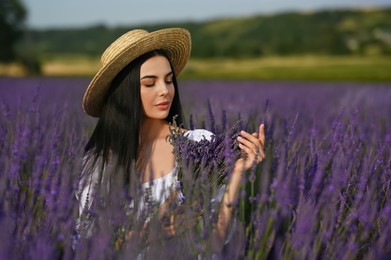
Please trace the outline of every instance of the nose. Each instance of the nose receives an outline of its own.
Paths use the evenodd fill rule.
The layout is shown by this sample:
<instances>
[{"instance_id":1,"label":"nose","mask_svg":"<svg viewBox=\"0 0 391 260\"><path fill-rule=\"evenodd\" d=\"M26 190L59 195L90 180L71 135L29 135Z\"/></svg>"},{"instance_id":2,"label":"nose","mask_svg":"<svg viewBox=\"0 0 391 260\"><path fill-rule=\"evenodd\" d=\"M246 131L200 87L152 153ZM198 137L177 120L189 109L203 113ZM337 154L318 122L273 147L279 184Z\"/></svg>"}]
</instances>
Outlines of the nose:
<instances>
[{"instance_id":1,"label":"nose","mask_svg":"<svg viewBox=\"0 0 391 260\"><path fill-rule=\"evenodd\" d=\"M166 81L164 81L160 83L159 86L159 95L162 96L166 96L168 93L169 92L168 89L169 86L164 82Z\"/></svg>"}]
</instances>

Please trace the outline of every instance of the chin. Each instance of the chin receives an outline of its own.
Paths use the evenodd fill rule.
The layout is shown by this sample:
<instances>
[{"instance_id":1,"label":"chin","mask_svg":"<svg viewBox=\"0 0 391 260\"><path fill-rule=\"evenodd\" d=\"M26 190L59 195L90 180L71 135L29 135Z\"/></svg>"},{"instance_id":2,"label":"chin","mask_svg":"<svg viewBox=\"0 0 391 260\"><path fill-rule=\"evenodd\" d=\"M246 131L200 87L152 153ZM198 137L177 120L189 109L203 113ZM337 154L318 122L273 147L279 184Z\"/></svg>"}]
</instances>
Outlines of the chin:
<instances>
[{"instance_id":1,"label":"chin","mask_svg":"<svg viewBox=\"0 0 391 260\"><path fill-rule=\"evenodd\" d=\"M165 120L168 116L169 113L163 113L165 114L161 114L157 115L158 114L150 115L146 115L147 118L152 119L161 120Z\"/></svg>"}]
</instances>

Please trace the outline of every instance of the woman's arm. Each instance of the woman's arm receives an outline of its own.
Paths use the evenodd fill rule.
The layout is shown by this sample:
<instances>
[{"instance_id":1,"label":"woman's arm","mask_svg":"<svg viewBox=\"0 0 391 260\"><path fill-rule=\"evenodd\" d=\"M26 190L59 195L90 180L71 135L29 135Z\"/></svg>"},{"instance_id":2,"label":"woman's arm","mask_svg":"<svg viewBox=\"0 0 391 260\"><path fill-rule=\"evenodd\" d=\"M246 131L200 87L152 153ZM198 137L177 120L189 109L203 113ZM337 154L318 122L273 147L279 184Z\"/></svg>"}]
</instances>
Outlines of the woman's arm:
<instances>
[{"instance_id":1,"label":"woman's arm","mask_svg":"<svg viewBox=\"0 0 391 260\"><path fill-rule=\"evenodd\" d=\"M237 199L239 190L241 185L244 172L252 167L254 163L259 163L264 159L265 155L263 147L265 141L264 126L262 123L259 127L259 133L250 134L242 131L240 137L238 137L239 146L245 156L239 159L235 163L234 168L229 181L221 203L218 216L218 220L213 230L213 237L214 243L213 247L215 252L220 252L224 244L227 229L230 222L233 208L232 207ZM184 220L174 219L175 215L168 209L168 205L173 201L169 199L160 207L159 214L160 218L164 216L167 221L162 226L162 230L166 237L172 237L179 233L181 228L186 228L197 219L199 215L190 216ZM192 132L190 138L193 140L198 140L196 134ZM171 198L175 198L176 193Z\"/></svg>"},{"instance_id":2,"label":"woman's arm","mask_svg":"<svg viewBox=\"0 0 391 260\"><path fill-rule=\"evenodd\" d=\"M227 188L222 200L219 211L218 220L213 231L214 242L213 249L219 253L224 245L227 229L231 219L233 206L237 200L239 190L241 185L244 172L252 167L254 163L259 163L265 158L264 148L265 136L263 123L259 127L259 133L255 133L251 134L241 131L241 136L238 137L239 145L240 149L245 153L245 157L237 160L234 166L232 174L228 183Z\"/></svg>"}]
</instances>

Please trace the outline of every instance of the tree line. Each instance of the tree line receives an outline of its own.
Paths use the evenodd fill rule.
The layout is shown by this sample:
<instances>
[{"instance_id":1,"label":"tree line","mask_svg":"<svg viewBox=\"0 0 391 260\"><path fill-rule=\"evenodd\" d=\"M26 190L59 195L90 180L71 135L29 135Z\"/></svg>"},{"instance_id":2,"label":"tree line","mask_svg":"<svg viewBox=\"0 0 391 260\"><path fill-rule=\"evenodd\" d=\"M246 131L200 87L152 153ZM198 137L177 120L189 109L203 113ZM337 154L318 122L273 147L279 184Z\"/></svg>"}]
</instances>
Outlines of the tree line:
<instances>
[{"instance_id":1,"label":"tree line","mask_svg":"<svg viewBox=\"0 0 391 260\"><path fill-rule=\"evenodd\" d=\"M28 40L22 37L23 28L26 11L18 0L0 0L0 41L2 47L0 51L0 61L8 61L14 59L17 55L17 50L28 50L29 56L39 57L43 55L74 54L93 56L99 56L112 41L127 31L136 28L143 28L150 31L168 27L185 27L191 32L193 45L192 56L196 58L213 58L217 57L240 58L258 57L276 55L304 55L308 54L321 55L391 55L391 8L364 10L326 10L309 13L289 12L272 15L260 15L243 18L219 19L201 22L164 23L152 25L134 25L111 27L102 24L83 28L39 29L30 29L24 34L28 36Z\"/></svg>"},{"instance_id":2,"label":"tree line","mask_svg":"<svg viewBox=\"0 0 391 260\"><path fill-rule=\"evenodd\" d=\"M199 58L222 57L244 58L271 55L293 55L310 54L331 55L370 54L391 55L391 8L367 11L363 10L348 10L320 11L312 13L284 13L273 15L262 15L237 19L221 19L204 22L196 22L170 23L151 25L108 27L104 25L100 25L84 28L37 30L31 30L32 43L36 51L40 53L60 54L69 53L95 56L100 55L107 46L117 37L129 30L136 28L144 28L150 31L173 26L186 28L191 32L193 45L192 55Z\"/></svg>"}]
</instances>

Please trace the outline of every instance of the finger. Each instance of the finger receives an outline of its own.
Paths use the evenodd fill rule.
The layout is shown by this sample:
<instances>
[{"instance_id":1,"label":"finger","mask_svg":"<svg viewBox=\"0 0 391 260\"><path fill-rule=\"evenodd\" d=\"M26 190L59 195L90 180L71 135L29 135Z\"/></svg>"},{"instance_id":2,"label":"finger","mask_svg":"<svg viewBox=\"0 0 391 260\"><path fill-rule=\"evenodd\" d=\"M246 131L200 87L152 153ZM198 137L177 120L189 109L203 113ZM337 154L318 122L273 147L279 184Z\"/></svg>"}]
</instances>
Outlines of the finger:
<instances>
[{"instance_id":1,"label":"finger","mask_svg":"<svg viewBox=\"0 0 391 260\"><path fill-rule=\"evenodd\" d=\"M173 227L174 223L175 219L174 220L174 215L173 213L170 217L170 223Z\"/></svg>"},{"instance_id":2,"label":"finger","mask_svg":"<svg viewBox=\"0 0 391 260\"><path fill-rule=\"evenodd\" d=\"M256 148L252 143L245 140L239 140L239 147L241 150L242 154L246 155L245 156L245 158L250 156L254 156L256 153ZM240 143L243 142L245 143Z\"/></svg>"},{"instance_id":3,"label":"finger","mask_svg":"<svg viewBox=\"0 0 391 260\"><path fill-rule=\"evenodd\" d=\"M241 131L240 133L242 137L246 139L255 144L259 142L259 139L253 135L248 133L244 131Z\"/></svg>"},{"instance_id":4,"label":"finger","mask_svg":"<svg viewBox=\"0 0 391 260\"><path fill-rule=\"evenodd\" d=\"M260 124L259 129L259 133L258 137L262 145L263 146L264 146L265 140L265 131L264 127L265 128L264 124Z\"/></svg>"},{"instance_id":5,"label":"finger","mask_svg":"<svg viewBox=\"0 0 391 260\"><path fill-rule=\"evenodd\" d=\"M174 216L173 213L170 217L170 224L168 232L169 237L170 236L174 236L175 234L175 229L174 224L175 218L174 220Z\"/></svg>"},{"instance_id":6,"label":"finger","mask_svg":"<svg viewBox=\"0 0 391 260\"><path fill-rule=\"evenodd\" d=\"M247 154L250 152L250 149L244 145L240 143L238 144L239 148L243 151L241 152Z\"/></svg>"},{"instance_id":7,"label":"finger","mask_svg":"<svg viewBox=\"0 0 391 260\"><path fill-rule=\"evenodd\" d=\"M162 229L163 231L165 236L168 238L175 236L175 229L173 225L170 226L166 227L163 227Z\"/></svg>"},{"instance_id":8,"label":"finger","mask_svg":"<svg viewBox=\"0 0 391 260\"><path fill-rule=\"evenodd\" d=\"M255 150L260 143L259 144L259 139L255 138L254 136L250 135L253 138L249 139L245 138L241 136L238 136L237 139L240 143L251 149L255 151Z\"/></svg>"},{"instance_id":9,"label":"finger","mask_svg":"<svg viewBox=\"0 0 391 260\"><path fill-rule=\"evenodd\" d=\"M260 149L259 152L258 157L258 161L261 162L265 157L265 153L263 149Z\"/></svg>"},{"instance_id":10,"label":"finger","mask_svg":"<svg viewBox=\"0 0 391 260\"><path fill-rule=\"evenodd\" d=\"M255 154L253 150L249 148L242 144L239 144L239 148L247 155L245 159L247 160L249 159L253 159L255 156Z\"/></svg>"}]
</instances>

